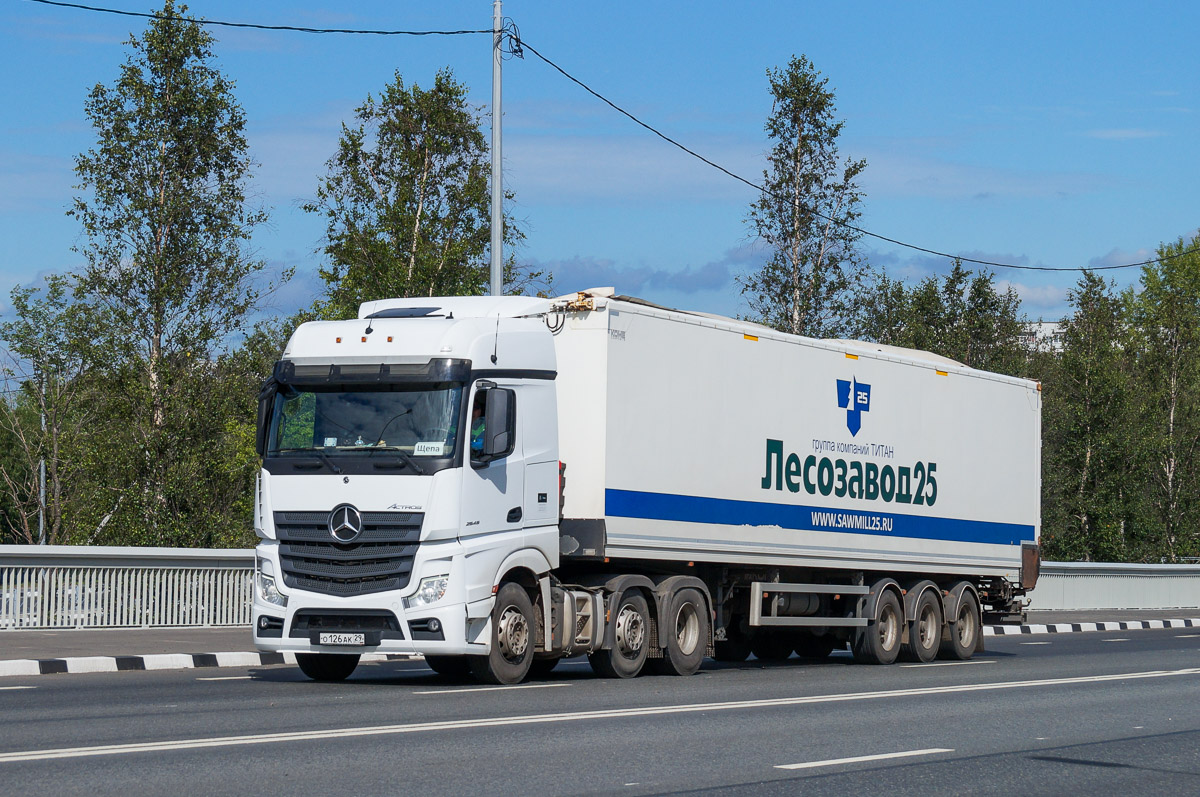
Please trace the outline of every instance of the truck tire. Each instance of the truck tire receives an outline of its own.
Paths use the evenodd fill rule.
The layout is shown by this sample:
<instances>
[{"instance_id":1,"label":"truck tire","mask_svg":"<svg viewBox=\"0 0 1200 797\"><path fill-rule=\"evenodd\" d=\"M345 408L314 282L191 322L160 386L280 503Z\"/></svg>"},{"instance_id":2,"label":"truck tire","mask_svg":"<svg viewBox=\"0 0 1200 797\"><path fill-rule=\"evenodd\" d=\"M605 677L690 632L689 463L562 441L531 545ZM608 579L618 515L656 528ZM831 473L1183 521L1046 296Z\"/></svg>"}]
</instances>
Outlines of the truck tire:
<instances>
[{"instance_id":1,"label":"truck tire","mask_svg":"<svg viewBox=\"0 0 1200 797\"><path fill-rule=\"evenodd\" d=\"M815 636L811 634L803 634L796 638L794 648L795 652L799 657L807 659L822 659L827 658L837 645L835 638L828 635Z\"/></svg>"},{"instance_id":2,"label":"truck tire","mask_svg":"<svg viewBox=\"0 0 1200 797\"><path fill-rule=\"evenodd\" d=\"M703 595L695 589L688 588L677 591L671 596L666 615L666 645L661 659L651 660L651 665L656 672L668 675L690 676L698 670L705 658L710 632L709 612Z\"/></svg>"},{"instance_id":3,"label":"truck tire","mask_svg":"<svg viewBox=\"0 0 1200 797\"><path fill-rule=\"evenodd\" d=\"M761 661L782 661L788 659L792 654L796 639L794 635L784 630L773 630L761 629L751 638L750 647L756 658Z\"/></svg>"},{"instance_id":4,"label":"truck tire","mask_svg":"<svg viewBox=\"0 0 1200 797\"><path fill-rule=\"evenodd\" d=\"M611 649L605 649L589 654L588 659L593 671L600 676L610 678L633 678L640 673L647 659L650 641L649 611L647 602L640 592L630 591L622 594L617 608L614 613L616 625L615 643Z\"/></svg>"},{"instance_id":5,"label":"truck tire","mask_svg":"<svg viewBox=\"0 0 1200 797\"><path fill-rule=\"evenodd\" d=\"M969 660L977 649L982 627L978 604L971 590L964 590L960 598L953 622L948 625L947 639L942 640L938 654L942 659Z\"/></svg>"},{"instance_id":6,"label":"truck tire","mask_svg":"<svg viewBox=\"0 0 1200 797\"><path fill-rule=\"evenodd\" d=\"M940 596L932 589L926 589L918 598L914 610L914 620L909 623L905 641L902 646L900 657L907 661L927 663L937 658L942 641L944 625Z\"/></svg>"},{"instance_id":7,"label":"truck tire","mask_svg":"<svg viewBox=\"0 0 1200 797\"><path fill-rule=\"evenodd\" d=\"M528 675L533 658L535 643L534 637L535 621L533 606L529 596L521 586L509 581L499 588L492 614L491 649L487 656L469 656L471 673L480 682L505 685L519 683Z\"/></svg>"},{"instance_id":8,"label":"truck tire","mask_svg":"<svg viewBox=\"0 0 1200 797\"><path fill-rule=\"evenodd\" d=\"M866 627L855 629L852 645L852 651L856 662L875 664L893 664L900 652L904 622L900 601L893 590L885 589L879 596L875 606L873 622Z\"/></svg>"},{"instance_id":9,"label":"truck tire","mask_svg":"<svg viewBox=\"0 0 1200 797\"><path fill-rule=\"evenodd\" d=\"M748 658L751 652L749 639L741 626L741 619L735 616L731 620L726 629L726 640L714 641L714 657L717 661L738 663L743 662Z\"/></svg>"},{"instance_id":10,"label":"truck tire","mask_svg":"<svg viewBox=\"0 0 1200 797\"><path fill-rule=\"evenodd\" d=\"M425 662L435 673L449 677L464 677L470 673L470 662L467 656L451 656L425 655Z\"/></svg>"},{"instance_id":11,"label":"truck tire","mask_svg":"<svg viewBox=\"0 0 1200 797\"><path fill-rule=\"evenodd\" d=\"M345 680L356 669L360 658L358 654L296 653L297 665L305 675L314 680L332 682Z\"/></svg>"}]
</instances>

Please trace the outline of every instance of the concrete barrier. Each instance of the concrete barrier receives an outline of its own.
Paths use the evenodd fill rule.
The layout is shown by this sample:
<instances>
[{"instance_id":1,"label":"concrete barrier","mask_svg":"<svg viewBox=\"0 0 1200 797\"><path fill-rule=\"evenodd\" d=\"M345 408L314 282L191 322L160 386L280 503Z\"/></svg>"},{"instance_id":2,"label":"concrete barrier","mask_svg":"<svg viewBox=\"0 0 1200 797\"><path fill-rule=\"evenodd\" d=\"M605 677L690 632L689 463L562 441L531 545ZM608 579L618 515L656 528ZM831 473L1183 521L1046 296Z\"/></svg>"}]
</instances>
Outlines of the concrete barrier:
<instances>
[{"instance_id":1,"label":"concrete barrier","mask_svg":"<svg viewBox=\"0 0 1200 797\"><path fill-rule=\"evenodd\" d=\"M1143 609L1200 608L1200 565L1142 564L1074 562L1042 562L1037 588L1031 594L1031 609L1044 610Z\"/></svg>"}]
</instances>

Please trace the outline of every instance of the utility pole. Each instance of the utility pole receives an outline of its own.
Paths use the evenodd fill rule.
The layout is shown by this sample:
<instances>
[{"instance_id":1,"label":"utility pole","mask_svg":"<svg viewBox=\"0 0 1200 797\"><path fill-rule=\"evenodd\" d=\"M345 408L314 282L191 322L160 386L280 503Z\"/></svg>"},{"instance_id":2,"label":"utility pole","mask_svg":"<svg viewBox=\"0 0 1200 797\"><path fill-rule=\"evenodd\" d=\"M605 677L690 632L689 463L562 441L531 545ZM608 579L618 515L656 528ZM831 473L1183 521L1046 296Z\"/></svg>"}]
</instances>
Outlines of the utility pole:
<instances>
[{"instance_id":1,"label":"utility pole","mask_svg":"<svg viewBox=\"0 0 1200 797\"><path fill-rule=\"evenodd\" d=\"M46 492L46 464L44 454L44 443L43 441L43 454L39 462L39 526L38 545L46 545L45 520ZM44 442L46 429L45 400L45 386L44 375L39 380L39 386L41 402L40 412L41 429Z\"/></svg>"},{"instance_id":2,"label":"utility pole","mask_svg":"<svg viewBox=\"0 0 1200 797\"><path fill-rule=\"evenodd\" d=\"M502 41L502 0L493 0L493 52L492 89L491 172L492 180L491 203L491 251L490 294L496 296L503 295L502 201L503 203L501 133L502 122L501 99Z\"/></svg>"}]
</instances>

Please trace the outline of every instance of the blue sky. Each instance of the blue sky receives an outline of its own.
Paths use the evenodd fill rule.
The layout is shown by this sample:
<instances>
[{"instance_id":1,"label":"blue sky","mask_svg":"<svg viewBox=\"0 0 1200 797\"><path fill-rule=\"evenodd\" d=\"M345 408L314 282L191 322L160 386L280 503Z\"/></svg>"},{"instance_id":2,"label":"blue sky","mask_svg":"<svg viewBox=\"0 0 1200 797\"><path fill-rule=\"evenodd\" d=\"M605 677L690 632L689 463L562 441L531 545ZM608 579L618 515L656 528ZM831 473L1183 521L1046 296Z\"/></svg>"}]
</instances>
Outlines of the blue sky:
<instances>
[{"instance_id":1,"label":"blue sky","mask_svg":"<svg viewBox=\"0 0 1200 797\"><path fill-rule=\"evenodd\" d=\"M1200 145L1200 78L1194 41L1200 5L1189 3L1007 3L623 2L589 3L508 0L503 8L530 44L599 92L702 154L751 180L761 176L767 145L762 125L770 108L765 71L807 54L836 91L843 155L865 158L863 227L940 251L1026 265L1085 266L1146 259L1159 243L1194 234L1200 221L1195 199ZM748 312L734 281L762 258L744 221L753 191L651 136L529 55L504 63L504 177L529 236L518 257L554 271L561 292L602 284L671 306L735 315ZM439 67L450 66L480 106L491 98L489 36L411 38L319 35L213 28L219 67L236 82L258 168L251 190L272 215L253 243L272 269L297 266L299 276L271 301L280 313L311 301L323 227L318 217L301 212L352 110L399 71L409 80L428 86ZM145 21L12 0L0 0L0 196L0 306L9 286L80 266L78 224L64 214L74 193L73 158L95 142L82 110L87 91L97 82L112 83L127 52L121 43ZM311 26L418 29L488 28L490 0L442 0L436 3L194 0L189 13L211 19ZM1058 318L1077 275L996 269L997 278L1016 287L1030 318ZM946 270L946 261L864 239L866 257L898 276L917 278ZM153 3L104 0L104 6L151 12ZM1108 273L1124 286L1138 279L1132 270Z\"/></svg>"}]
</instances>

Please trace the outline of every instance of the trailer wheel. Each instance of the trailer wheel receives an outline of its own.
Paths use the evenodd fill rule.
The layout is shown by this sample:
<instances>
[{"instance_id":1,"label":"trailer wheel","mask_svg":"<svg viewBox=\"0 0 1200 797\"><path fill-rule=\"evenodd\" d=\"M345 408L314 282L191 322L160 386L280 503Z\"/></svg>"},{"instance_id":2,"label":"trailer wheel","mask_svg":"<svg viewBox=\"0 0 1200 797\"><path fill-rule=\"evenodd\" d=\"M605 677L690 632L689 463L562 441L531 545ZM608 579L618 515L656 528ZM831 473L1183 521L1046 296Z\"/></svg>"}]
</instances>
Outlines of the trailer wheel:
<instances>
[{"instance_id":1,"label":"trailer wheel","mask_svg":"<svg viewBox=\"0 0 1200 797\"><path fill-rule=\"evenodd\" d=\"M645 598L638 592L633 591L622 594L615 616L616 628L614 648L593 652L588 658L593 671L602 677L615 678L632 678L640 673L647 659L649 648L649 609Z\"/></svg>"},{"instance_id":2,"label":"trailer wheel","mask_svg":"<svg viewBox=\"0 0 1200 797\"><path fill-rule=\"evenodd\" d=\"M470 662L467 656L450 656L426 655L424 658L426 663L435 673L449 677L464 677L470 673Z\"/></svg>"},{"instance_id":3,"label":"trailer wheel","mask_svg":"<svg viewBox=\"0 0 1200 797\"><path fill-rule=\"evenodd\" d=\"M799 657L807 659L826 659L838 644L832 636L826 635L816 636L809 634L803 634L796 639L794 647L795 652Z\"/></svg>"},{"instance_id":4,"label":"trailer wheel","mask_svg":"<svg viewBox=\"0 0 1200 797\"><path fill-rule=\"evenodd\" d=\"M791 656L795 643L795 636L783 630L770 631L766 629L761 629L751 638L750 647L756 658L762 661L782 661L787 659Z\"/></svg>"},{"instance_id":5,"label":"trailer wheel","mask_svg":"<svg viewBox=\"0 0 1200 797\"><path fill-rule=\"evenodd\" d=\"M945 659L970 660L976 649L981 631L981 621L978 604L972 592L964 589L959 601L954 622L948 628L948 638L940 643L939 656Z\"/></svg>"},{"instance_id":6,"label":"trailer wheel","mask_svg":"<svg viewBox=\"0 0 1200 797\"><path fill-rule=\"evenodd\" d=\"M943 620L941 602L936 592L927 588L916 601L914 621L910 623L901 652L901 657L908 661L923 662L931 662L937 657L943 634Z\"/></svg>"},{"instance_id":7,"label":"trailer wheel","mask_svg":"<svg viewBox=\"0 0 1200 797\"><path fill-rule=\"evenodd\" d=\"M491 650L487 656L469 656L471 673L481 682L499 684L514 684L524 680L528 673L533 659L535 618L532 603L526 591L518 584L510 582L502 585L498 591L492 615Z\"/></svg>"},{"instance_id":8,"label":"trailer wheel","mask_svg":"<svg viewBox=\"0 0 1200 797\"><path fill-rule=\"evenodd\" d=\"M343 681L354 671L359 662L359 654L296 653L297 665L305 675L314 680L321 681Z\"/></svg>"},{"instance_id":9,"label":"trailer wheel","mask_svg":"<svg viewBox=\"0 0 1200 797\"><path fill-rule=\"evenodd\" d=\"M705 599L697 590L688 588L677 592L671 597L667 614L667 635L663 658L651 661L654 670L662 674L688 676L696 673L705 657L710 631L709 615Z\"/></svg>"},{"instance_id":10,"label":"trailer wheel","mask_svg":"<svg viewBox=\"0 0 1200 797\"><path fill-rule=\"evenodd\" d=\"M876 603L874 622L866 627L855 630L852 647L855 660L861 663L880 664L892 664L896 659L900 651L903 625L903 616L899 600L894 591L886 588L880 595Z\"/></svg>"}]
</instances>

